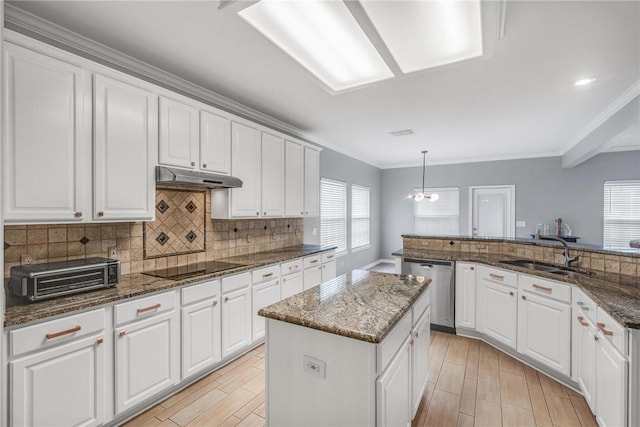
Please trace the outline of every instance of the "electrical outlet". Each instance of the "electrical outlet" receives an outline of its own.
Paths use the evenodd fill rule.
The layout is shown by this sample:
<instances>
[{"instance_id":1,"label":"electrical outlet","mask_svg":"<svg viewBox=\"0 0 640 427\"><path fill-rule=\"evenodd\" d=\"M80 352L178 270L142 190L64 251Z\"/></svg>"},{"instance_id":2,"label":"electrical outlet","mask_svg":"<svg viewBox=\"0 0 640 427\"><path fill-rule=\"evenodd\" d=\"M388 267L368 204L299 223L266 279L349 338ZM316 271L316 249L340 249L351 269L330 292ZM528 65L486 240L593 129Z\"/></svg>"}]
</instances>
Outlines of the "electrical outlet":
<instances>
[{"instance_id":1,"label":"electrical outlet","mask_svg":"<svg viewBox=\"0 0 640 427\"><path fill-rule=\"evenodd\" d=\"M276 239L276 234L277 233L273 232L271 237L273 238L271 239L275 241Z\"/></svg>"},{"instance_id":2,"label":"electrical outlet","mask_svg":"<svg viewBox=\"0 0 640 427\"><path fill-rule=\"evenodd\" d=\"M108 258L114 259L115 258L117 254L117 250L116 247L109 247L108 250Z\"/></svg>"},{"instance_id":3,"label":"electrical outlet","mask_svg":"<svg viewBox=\"0 0 640 427\"><path fill-rule=\"evenodd\" d=\"M325 379L326 373L326 362L320 360L304 354L303 359L303 371L309 373L322 379Z\"/></svg>"},{"instance_id":4,"label":"electrical outlet","mask_svg":"<svg viewBox=\"0 0 640 427\"><path fill-rule=\"evenodd\" d=\"M318 229L317 227L313 227L312 230L312 235L315 236L318 234Z\"/></svg>"},{"instance_id":5,"label":"electrical outlet","mask_svg":"<svg viewBox=\"0 0 640 427\"><path fill-rule=\"evenodd\" d=\"M34 261L34 259L32 255L30 254L21 254L20 257L21 265L28 265L33 263Z\"/></svg>"},{"instance_id":6,"label":"electrical outlet","mask_svg":"<svg viewBox=\"0 0 640 427\"><path fill-rule=\"evenodd\" d=\"M247 243L251 243L251 237L248 233L246 236L246 241Z\"/></svg>"}]
</instances>

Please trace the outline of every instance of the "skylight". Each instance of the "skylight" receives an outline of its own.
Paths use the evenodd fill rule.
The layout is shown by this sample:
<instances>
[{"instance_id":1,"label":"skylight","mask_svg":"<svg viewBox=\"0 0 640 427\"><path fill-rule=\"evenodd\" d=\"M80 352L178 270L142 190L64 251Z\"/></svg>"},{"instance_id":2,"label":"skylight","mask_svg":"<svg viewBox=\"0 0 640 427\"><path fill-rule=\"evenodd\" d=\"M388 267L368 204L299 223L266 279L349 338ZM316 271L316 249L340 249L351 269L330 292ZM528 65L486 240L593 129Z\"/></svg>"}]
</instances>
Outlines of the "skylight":
<instances>
[{"instance_id":1,"label":"skylight","mask_svg":"<svg viewBox=\"0 0 640 427\"><path fill-rule=\"evenodd\" d=\"M483 52L482 45L481 11L480 0L442 0L440 1L361 1L360 3L403 72L407 73L452 63L480 56Z\"/></svg>"},{"instance_id":2,"label":"skylight","mask_svg":"<svg viewBox=\"0 0 640 427\"><path fill-rule=\"evenodd\" d=\"M317 0L297 1L262 0L238 12L242 18L306 68L334 91L339 91L394 77L394 75L343 2Z\"/></svg>"}]
</instances>

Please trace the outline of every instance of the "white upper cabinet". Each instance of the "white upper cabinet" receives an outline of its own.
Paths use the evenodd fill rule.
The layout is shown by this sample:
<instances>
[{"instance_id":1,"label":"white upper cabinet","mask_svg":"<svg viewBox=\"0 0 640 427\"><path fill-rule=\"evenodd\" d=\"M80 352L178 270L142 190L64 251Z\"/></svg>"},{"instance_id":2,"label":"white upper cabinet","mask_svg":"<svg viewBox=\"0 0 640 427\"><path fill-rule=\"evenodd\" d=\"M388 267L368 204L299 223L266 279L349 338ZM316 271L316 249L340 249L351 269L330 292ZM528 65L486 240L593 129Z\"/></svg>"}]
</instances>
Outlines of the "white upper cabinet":
<instances>
[{"instance_id":1,"label":"white upper cabinet","mask_svg":"<svg viewBox=\"0 0 640 427\"><path fill-rule=\"evenodd\" d=\"M284 214L285 193L284 195L285 179L285 147L283 139L267 133L262 133L262 160L261 164L262 170L262 216L269 217L282 217Z\"/></svg>"},{"instance_id":2,"label":"white upper cabinet","mask_svg":"<svg viewBox=\"0 0 640 427\"><path fill-rule=\"evenodd\" d=\"M5 133L3 190L5 194L5 222L37 222L80 221L90 216L85 207L84 185L90 185L90 167L83 156L89 152L91 126L90 121L90 105L85 105L88 78L81 68L61 60L9 43L4 44L6 71L4 75L5 101Z\"/></svg>"},{"instance_id":3,"label":"white upper cabinet","mask_svg":"<svg viewBox=\"0 0 640 427\"><path fill-rule=\"evenodd\" d=\"M230 120L207 111L200 111L200 162L199 166L201 170L209 171L229 175L231 167L231 122Z\"/></svg>"},{"instance_id":4,"label":"white upper cabinet","mask_svg":"<svg viewBox=\"0 0 640 427\"><path fill-rule=\"evenodd\" d=\"M197 168L199 160L199 110L193 106L164 97L160 97L159 120L160 135L159 142L159 162L164 165L181 167L193 169Z\"/></svg>"},{"instance_id":5,"label":"white upper cabinet","mask_svg":"<svg viewBox=\"0 0 640 427\"><path fill-rule=\"evenodd\" d=\"M236 217L253 217L260 216L261 200L261 136L260 131L245 125L234 122L232 124L232 175L240 179L243 183L242 188L237 188L231 189L231 216Z\"/></svg>"},{"instance_id":6,"label":"white upper cabinet","mask_svg":"<svg viewBox=\"0 0 640 427\"><path fill-rule=\"evenodd\" d=\"M319 166L319 151L306 147L304 149L304 183L305 188L304 195L304 208L305 216L319 216L319 187L320 183Z\"/></svg>"},{"instance_id":7,"label":"white upper cabinet","mask_svg":"<svg viewBox=\"0 0 640 427\"><path fill-rule=\"evenodd\" d=\"M94 152L94 218L98 220L153 220L155 209L155 168L157 153L157 96L147 91L119 81L95 74L94 84L95 119Z\"/></svg>"},{"instance_id":8,"label":"white upper cabinet","mask_svg":"<svg viewBox=\"0 0 640 427\"><path fill-rule=\"evenodd\" d=\"M294 216L304 216L304 148L299 144L290 141L286 141L285 150L285 216L289 217Z\"/></svg>"}]
</instances>

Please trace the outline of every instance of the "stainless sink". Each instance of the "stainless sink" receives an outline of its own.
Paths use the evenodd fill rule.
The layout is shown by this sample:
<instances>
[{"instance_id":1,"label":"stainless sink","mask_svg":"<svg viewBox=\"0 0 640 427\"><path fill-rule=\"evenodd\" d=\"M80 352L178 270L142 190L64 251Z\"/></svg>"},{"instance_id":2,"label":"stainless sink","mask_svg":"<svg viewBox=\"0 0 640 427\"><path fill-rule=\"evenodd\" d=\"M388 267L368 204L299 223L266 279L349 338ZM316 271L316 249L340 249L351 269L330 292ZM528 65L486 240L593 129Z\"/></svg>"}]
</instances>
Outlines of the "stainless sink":
<instances>
[{"instance_id":1,"label":"stainless sink","mask_svg":"<svg viewBox=\"0 0 640 427\"><path fill-rule=\"evenodd\" d=\"M505 260L500 262L502 263L528 269L530 270L546 272L563 276L568 276L573 277L578 276L588 276L594 274L591 272L581 271L567 267L561 267L554 265L528 260Z\"/></svg>"}]
</instances>

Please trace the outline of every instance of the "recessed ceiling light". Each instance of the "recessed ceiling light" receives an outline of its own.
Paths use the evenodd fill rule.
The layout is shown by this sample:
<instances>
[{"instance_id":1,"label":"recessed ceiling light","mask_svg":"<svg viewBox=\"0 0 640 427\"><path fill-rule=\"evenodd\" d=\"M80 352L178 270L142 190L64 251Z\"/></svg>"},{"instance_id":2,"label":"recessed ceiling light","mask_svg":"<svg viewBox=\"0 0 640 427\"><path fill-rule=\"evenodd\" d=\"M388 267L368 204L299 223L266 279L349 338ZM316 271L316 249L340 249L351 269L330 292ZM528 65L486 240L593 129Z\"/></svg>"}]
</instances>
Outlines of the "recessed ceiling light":
<instances>
[{"instance_id":1,"label":"recessed ceiling light","mask_svg":"<svg viewBox=\"0 0 640 427\"><path fill-rule=\"evenodd\" d=\"M401 136L411 135L415 133L412 129L404 129L406 130L402 130L394 131L390 132L391 135L396 137Z\"/></svg>"},{"instance_id":2,"label":"recessed ceiling light","mask_svg":"<svg viewBox=\"0 0 640 427\"><path fill-rule=\"evenodd\" d=\"M481 12L480 0L468 0L466 1L362 1L360 3L401 69L405 73L440 66L483 55Z\"/></svg>"},{"instance_id":3,"label":"recessed ceiling light","mask_svg":"<svg viewBox=\"0 0 640 427\"><path fill-rule=\"evenodd\" d=\"M242 18L311 72L333 90L338 91L347 89L394 77L394 75L350 12L342 1L294 1L262 0L238 12Z\"/></svg>"},{"instance_id":4,"label":"recessed ceiling light","mask_svg":"<svg viewBox=\"0 0 640 427\"><path fill-rule=\"evenodd\" d=\"M589 77L591 78L585 78L578 80L573 84L576 86L582 86L587 85L595 81L597 79L593 77Z\"/></svg>"}]
</instances>

